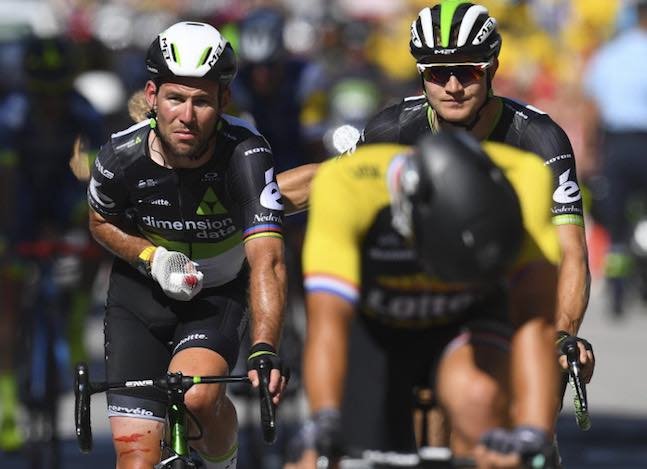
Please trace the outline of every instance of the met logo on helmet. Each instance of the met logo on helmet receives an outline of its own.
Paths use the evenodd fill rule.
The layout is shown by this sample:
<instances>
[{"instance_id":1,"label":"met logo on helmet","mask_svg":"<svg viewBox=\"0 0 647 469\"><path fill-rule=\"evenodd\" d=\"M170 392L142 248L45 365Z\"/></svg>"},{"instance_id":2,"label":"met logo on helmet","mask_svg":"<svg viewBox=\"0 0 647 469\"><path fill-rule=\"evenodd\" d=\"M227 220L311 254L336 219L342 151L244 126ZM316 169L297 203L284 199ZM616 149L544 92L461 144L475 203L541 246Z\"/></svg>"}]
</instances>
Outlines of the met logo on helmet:
<instances>
[{"instance_id":1,"label":"met logo on helmet","mask_svg":"<svg viewBox=\"0 0 647 469\"><path fill-rule=\"evenodd\" d=\"M490 17L484 24L480 30L477 34L472 44L475 45L479 45L483 43L491 34L494 30L496 26L496 21Z\"/></svg>"},{"instance_id":2,"label":"met logo on helmet","mask_svg":"<svg viewBox=\"0 0 647 469\"><path fill-rule=\"evenodd\" d=\"M166 37L160 37L160 46L162 54L166 61L171 59L171 54L169 49L168 41Z\"/></svg>"},{"instance_id":3,"label":"met logo on helmet","mask_svg":"<svg viewBox=\"0 0 647 469\"><path fill-rule=\"evenodd\" d=\"M457 52L457 49L455 48L451 48L453 49L436 49L434 50L434 54L439 55L451 55Z\"/></svg>"},{"instance_id":4,"label":"met logo on helmet","mask_svg":"<svg viewBox=\"0 0 647 469\"><path fill-rule=\"evenodd\" d=\"M213 67L215 65L224 49L225 45L224 41L221 40L216 49L212 54L208 61L208 63L209 67Z\"/></svg>"}]
</instances>

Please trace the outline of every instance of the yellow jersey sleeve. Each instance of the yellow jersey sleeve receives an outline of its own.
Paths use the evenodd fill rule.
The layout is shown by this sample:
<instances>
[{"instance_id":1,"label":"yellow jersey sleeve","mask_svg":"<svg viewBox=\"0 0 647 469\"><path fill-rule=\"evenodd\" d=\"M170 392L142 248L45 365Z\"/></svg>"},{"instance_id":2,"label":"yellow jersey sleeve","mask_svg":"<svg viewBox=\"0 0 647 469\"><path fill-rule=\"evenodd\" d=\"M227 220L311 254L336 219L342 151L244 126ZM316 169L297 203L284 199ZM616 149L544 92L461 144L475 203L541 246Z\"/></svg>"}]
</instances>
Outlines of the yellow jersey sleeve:
<instances>
[{"instance_id":1,"label":"yellow jersey sleeve","mask_svg":"<svg viewBox=\"0 0 647 469\"><path fill-rule=\"evenodd\" d=\"M485 142L483 147L492 160L502 169L517 193L521 207L525 231L525 235L520 254L514 265L513 271L538 260L545 260L554 264L558 264L561 256L556 227L552 222L551 206L552 202L552 174L540 156L511 146L492 142Z\"/></svg>"},{"instance_id":2,"label":"yellow jersey sleeve","mask_svg":"<svg viewBox=\"0 0 647 469\"><path fill-rule=\"evenodd\" d=\"M379 144L361 147L355 154L346 158L331 160L321 165L312 183L307 228L303 251L304 286L307 292L323 291L335 294L355 304L360 296L362 253L362 243L378 212L390 203L386 182L386 169L393 156L409 148L399 145Z\"/></svg>"}]
</instances>

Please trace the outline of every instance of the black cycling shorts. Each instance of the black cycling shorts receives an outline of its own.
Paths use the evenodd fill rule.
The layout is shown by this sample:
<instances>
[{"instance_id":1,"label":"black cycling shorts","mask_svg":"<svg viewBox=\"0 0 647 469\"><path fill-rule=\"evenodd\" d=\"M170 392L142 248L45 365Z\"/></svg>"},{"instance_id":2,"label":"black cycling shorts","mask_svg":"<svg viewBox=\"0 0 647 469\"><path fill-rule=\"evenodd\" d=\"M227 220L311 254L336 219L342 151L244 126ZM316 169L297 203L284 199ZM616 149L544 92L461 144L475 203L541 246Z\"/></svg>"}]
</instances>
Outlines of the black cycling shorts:
<instances>
[{"instance_id":1,"label":"black cycling shorts","mask_svg":"<svg viewBox=\"0 0 647 469\"><path fill-rule=\"evenodd\" d=\"M169 299L155 282L145 277L121 260L115 260L109 286L104 324L106 373L108 381L114 382L162 377L166 372L172 356L182 350L192 347L205 347L223 356L231 371L235 365L242 336L247 326L246 291L247 279L245 275L223 286L203 290L193 300L186 302ZM108 416L124 416L158 420L164 420L166 415L166 398L163 392L151 388L113 391L108 392Z\"/></svg>"},{"instance_id":2,"label":"black cycling shorts","mask_svg":"<svg viewBox=\"0 0 647 469\"><path fill-rule=\"evenodd\" d=\"M506 317L503 294L473 306L465 315L462 321L443 326L435 326L423 329L411 329L390 327L359 314L353 320L349 337L348 370L342 406L342 426L345 440L351 453L358 453L365 449L405 452L415 451L416 447L412 414L415 407L414 389L422 387L434 388L437 366L445 352L466 341L502 347L508 346L512 328Z\"/></svg>"}]
</instances>

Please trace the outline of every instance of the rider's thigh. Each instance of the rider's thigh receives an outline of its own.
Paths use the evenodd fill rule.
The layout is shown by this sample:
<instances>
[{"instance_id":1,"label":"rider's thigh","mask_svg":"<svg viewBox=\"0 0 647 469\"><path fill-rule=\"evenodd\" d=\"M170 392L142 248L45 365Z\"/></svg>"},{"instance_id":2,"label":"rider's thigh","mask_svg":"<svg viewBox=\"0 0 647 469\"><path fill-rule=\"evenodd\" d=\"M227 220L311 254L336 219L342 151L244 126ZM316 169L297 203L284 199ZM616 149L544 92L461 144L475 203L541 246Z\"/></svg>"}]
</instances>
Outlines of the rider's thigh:
<instances>
[{"instance_id":1,"label":"rider's thigh","mask_svg":"<svg viewBox=\"0 0 647 469\"><path fill-rule=\"evenodd\" d=\"M508 370L510 365L508 352L492 345L470 342L469 335L461 340L461 336L449 347L438 368L437 381L438 397L452 424L452 443L464 450L472 449L483 432L493 427L506 425L509 420L508 400L509 392Z\"/></svg>"},{"instance_id":2,"label":"rider's thigh","mask_svg":"<svg viewBox=\"0 0 647 469\"><path fill-rule=\"evenodd\" d=\"M169 366L169 371L174 372L179 371L186 375L196 375L200 376L215 375L226 375L230 372L226 361L221 355L214 351L206 348L198 347L192 347L179 351L172 359ZM215 410L214 405L224 396L225 386L217 384L202 384L197 386L193 386L185 395L185 403L192 412L199 414L211 412Z\"/></svg>"},{"instance_id":3,"label":"rider's thigh","mask_svg":"<svg viewBox=\"0 0 647 469\"><path fill-rule=\"evenodd\" d=\"M111 417L110 422L115 450L117 458L117 469L149 469L160 461L161 454L160 443L164 433L164 425L161 421L128 417Z\"/></svg>"}]
</instances>

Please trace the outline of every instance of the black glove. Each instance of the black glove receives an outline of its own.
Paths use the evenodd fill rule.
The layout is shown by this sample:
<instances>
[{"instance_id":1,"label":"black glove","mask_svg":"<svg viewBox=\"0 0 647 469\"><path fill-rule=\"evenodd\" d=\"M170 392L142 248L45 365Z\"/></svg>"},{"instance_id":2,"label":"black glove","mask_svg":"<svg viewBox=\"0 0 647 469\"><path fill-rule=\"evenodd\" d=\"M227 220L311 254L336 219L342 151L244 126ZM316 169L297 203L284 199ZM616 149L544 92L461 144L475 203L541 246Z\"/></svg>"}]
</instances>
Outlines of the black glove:
<instances>
[{"instance_id":1,"label":"black glove","mask_svg":"<svg viewBox=\"0 0 647 469\"><path fill-rule=\"evenodd\" d=\"M554 446L548 436L543 430L529 426L521 426L511 430L496 428L486 433L481 439L481 443L491 450L504 454L516 453L519 454L525 467L532 469L551 469L556 467L555 461L556 457Z\"/></svg>"},{"instance_id":2,"label":"black glove","mask_svg":"<svg viewBox=\"0 0 647 469\"><path fill-rule=\"evenodd\" d=\"M317 412L311 417L314 433L314 441L316 450L320 456L324 456L331 460L338 460L344 453L344 448L341 427L341 415L338 409L323 409Z\"/></svg>"},{"instance_id":3,"label":"black glove","mask_svg":"<svg viewBox=\"0 0 647 469\"><path fill-rule=\"evenodd\" d=\"M278 369L283 374L282 362L276 351L272 345L265 343L257 343L251 347L247 361L247 367L248 371L255 370L259 371L259 363L263 360L271 364L271 369Z\"/></svg>"}]
</instances>

